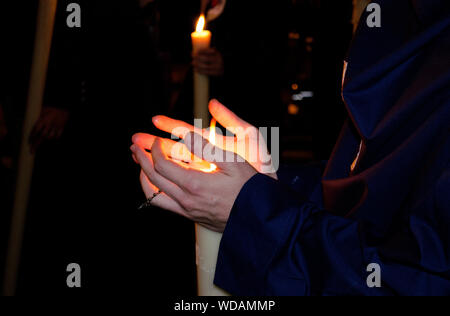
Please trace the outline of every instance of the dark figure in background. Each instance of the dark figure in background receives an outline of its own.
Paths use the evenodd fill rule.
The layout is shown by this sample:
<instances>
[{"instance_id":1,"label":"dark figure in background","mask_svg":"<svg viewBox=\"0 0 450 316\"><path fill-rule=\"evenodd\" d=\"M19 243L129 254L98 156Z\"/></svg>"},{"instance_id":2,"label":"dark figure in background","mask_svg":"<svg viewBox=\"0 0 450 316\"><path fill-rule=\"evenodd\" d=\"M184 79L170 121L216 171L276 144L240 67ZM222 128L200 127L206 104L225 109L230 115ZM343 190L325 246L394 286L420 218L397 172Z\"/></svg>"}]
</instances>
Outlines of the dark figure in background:
<instances>
[{"instance_id":1,"label":"dark figure in background","mask_svg":"<svg viewBox=\"0 0 450 316\"><path fill-rule=\"evenodd\" d=\"M201 6L208 20L208 27L212 32L212 48L200 52L193 59L193 68L200 73L210 76L211 82L211 98L216 98L227 104L234 111L239 115L256 126L281 126L283 110L281 106L281 72L287 40L287 33L283 22L285 14L286 1L263 1L257 2L233 0L203 0ZM176 113L177 117L181 116L191 121L192 116L192 75L188 74L185 95L180 100L177 110L185 115Z\"/></svg>"},{"instance_id":2,"label":"dark figure in background","mask_svg":"<svg viewBox=\"0 0 450 316\"><path fill-rule=\"evenodd\" d=\"M172 284L179 282L178 294L195 294L195 263L192 225L156 209L138 213L136 208L143 197L135 178L136 166L128 160L131 133L137 130L150 130L152 115L166 112L166 98L153 26L149 24L153 19L156 3L152 1L123 1L81 1L82 28L67 28L66 23L68 0L59 2L44 108L31 140L37 150L37 156L31 209L25 243L21 292L32 292L43 287L52 292L67 289L65 268L70 262L79 263L82 269L82 289L89 291L133 291L144 293L157 289L160 294L172 289ZM170 222L186 235L192 234L192 239L171 239L155 244L149 241L159 240L164 233L159 222ZM109 158L100 162L100 153L108 150ZM169 261L176 262L176 266L167 265ZM109 170L116 170L113 176ZM149 227L148 222L156 223Z\"/></svg>"},{"instance_id":3,"label":"dark figure in background","mask_svg":"<svg viewBox=\"0 0 450 316\"><path fill-rule=\"evenodd\" d=\"M342 82L343 62L349 48L352 37L352 0L292 0L292 6L289 13L290 29L292 35L299 38L292 38L294 49L301 52L289 56L286 72L297 88L294 93L311 90L315 95L311 100L307 99L298 102L301 113L289 118L294 122L288 122L293 134L300 132L308 136L312 136L312 143L303 146L313 151L315 160L324 160L328 159L335 144L346 116L345 106L342 100L340 87Z\"/></svg>"},{"instance_id":4,"label":"dark figure in background","mask_svg":"<svg viewBox=\"0 0 450 316\"><path fill-rule=\"evenodd\" d=\"M4 115L3 107L0 102L0 193L1 191L0 200L0 208L1 212L0 217L0 231L2 232L0 236L0 268L3 272L3 254L6 247L7 229L7 223L9 215L7 211L10 207L11 201L9 197L11 196L12 183L11 178L12 174L7 165L6 157L5 152L5 141L8 131Z\"/></svg>"},{"instance_id":5,"label":"dark figure in background","mask_svg":"<svg viewBox=\"0 0 450 316\"><path fill-rule=\"evenodd\" d=\"M16 157L21 137L23 117L28 88L35 29L37 6L37 0L23 2L11 1L0 1L0 40L1 44L0 55L0 283L3 278L4 265L10 222L10 211L12 203L14 179L16 171Z\"/></svg>"},{"instance_id":6,"label":"dark figure in background","mask_svg":"<svg viewBox=\"0 0 450 316\"><path fill-rule=\"evenodd\" d=\"M313 16L316 18L312 22L313 31L312 33L315 39L313 59L313 68L312 79L314 90L316 94L316 105L313 111L314 119L313 130L313 148L316 160L327 160L330 156L346 118L346 112L345 105L342 99L341 90L343 68L344 64L343 62L349 49L352 38L352 26L351 22L352 14L352 2L349 0L323 0L319 1L314 1Z\"/></svg>"}]
</instances>

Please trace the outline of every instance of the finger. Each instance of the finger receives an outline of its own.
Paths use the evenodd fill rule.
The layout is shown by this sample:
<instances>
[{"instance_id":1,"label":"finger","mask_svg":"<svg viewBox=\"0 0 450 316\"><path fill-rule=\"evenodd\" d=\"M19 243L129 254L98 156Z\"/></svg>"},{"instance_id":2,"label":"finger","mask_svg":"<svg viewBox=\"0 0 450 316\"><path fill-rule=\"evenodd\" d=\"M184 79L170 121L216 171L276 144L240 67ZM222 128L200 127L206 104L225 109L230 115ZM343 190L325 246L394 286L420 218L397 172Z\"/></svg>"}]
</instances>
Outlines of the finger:
<instances>
[{"instance_id":1,"label":"finger","mask_svg":"<svg viewBox=\"0 0 450 316\"><path fill-rule=\"evenodd\" d=\"M208 67L199 67L194 69L194 71L200 74L208 76L217 76L221 75L221 70L216 67L210 66L206 66Z\"/></svg>"},{"instance_id":2,"label":"finger","mask_svg":"<svg viewBox=\"0 0 450 316\"><path fill-rule=\"evenodd\" d=\"M183 139L185 138L185 136L191 132L194 132L198 134L202 134L206 138L210 137L208 129L202 130L182 121L177 120L164 116L157 116L153 118L153 122L156 127L161 130L170 133L176 137ZM223 150L225 145L229 146L235 142L234 137L228 137L220 135L216 135L216 142ZM142 140L146 137L147 137L146 141L153 144L154 139L147 136L142 136ZM145 140L141 141L145 143ZM222 140L219 138L221 136ZM144 147L148 149L145 145Z\"/></svg>"},{"instance_id":3,"label":"finger","mask_svg":"<svg viewBox=\"0 0 450 316\"><path fill-rule=\"evenodd\" d=\"M40 119L39 119L34 126L30 134L29 139L29 143L31 144L36 142L37 138L41 136L42 132L43 125L43 121Z\"/></svg>"},{"instance_id":4,"label":"finger","mask_svg":"<svg viewBox=\"0 0 450 316\"><path fill-rule=\"evenodd\" d=\"M173 140L159 138L158 140L161 142L162 150L165 156L169 158L178 162L187 163L185 164L191 163L195 160L192 154L187 148L184 143L172 141Z\"/></svg>"},{"instance_id":5,"label":"finger","mask_svg":"<svg viewBox=\"0 0 450 316\"><path fill-rule=\"evenodd\" d=\"M139 145L139 146L144 148L150 150L153 145L153 143L156 138L156 136L144 133L137 133L132 136L132 142L135 144Z\"/></svg>"},{"instance_id":6,"label":"finger","mask_svg":"<svg viewBox=\"0 0 450 316\"><path fill-rule=\"evenodd\" d=\"M56 128L53 128L49 129L49 131L48 138L52 140L56 139L58 134L59 134L58 129Z\"/></svg>"},{"instance_id":7,"label":"finger","mask_svg":"<svg viewBox=\"0 0 450 316\"><path fill-rule=\"evenodd\" d=\"M200 64L198 64L194 66L194 72L196 72L202 74L208 72L209 72L214 69L213 68L212 65Z\"/></svg>"},{"instance_id":8,"label":"finger","mask_svg":"<svg viewBox=\"0 0 450 316\"><path fill-rule=\"evenodd\" d=\"M192 155L187 148L183 143L174 141L169 139L161 139L163 146L164 153L170 158L176 160L180 162L190 163L193 159ZM138 145L143 148L150 151L155 141L158 137L148 134L140 133L133 135L132 139L133 143Z\"/></svg>"},{"instance_id":9,"label":"finger","mask_svg":"<svg viewBox=\"0 0 450 316\"><path fill-rule=\"evenodd\" d=\"M35 126L35 130L38 132L39 132L44 128L45 122L42 115L41 116L37 122L36 122Z\"/></svg>"},{"instance_id":10,"label":"finger","mask_svg":"<svg viewBox=\"0 0 450 316\"><path fill-rule=\"evenodd\" d=\"M208 62L200 62L195 64L194 65L194 70L209 71L216 71L220 69L220 64L216 63Z\"/></svg>"},{"instance_id":11,"label":"finger","mask_svg":"<svg viewBox=\"0 0 450 316\"><path fill-rule=\"evenodd\" d=\"M186 136L185 141L186 147L192 152L199 152L199 147L201 148L202 152L201 158L208 162L212 163L218 166L222 170L226 171L230 169L230 164L238 162L245 162L245 160L233 152L229 151L225 151L218 147L213 145L206 139L200 135L196 133L190 133Z\"/></svg>"},{"instance_id":12,"label":"finger","mask_svg":"<svg viewBox=\"0 0 450 316\"><path fill-rule=\"evenodd\" d=\"M35 138L31 144L31 153L35 154L37 150L43 142L44 140L44 138L40 136L36 137L38 138Z\"/></svg>"},{"instance_id":13,"label":"finger","mask_svg":"<svg viewBox=\"0 0 450 316\"><path fill-rule=\"evenodd\" d=\"M182 121L173 119L165 116L155 116L152 120L154 125L159 129L169 133L176 137L183 139L190 132L196 132L201 134L202 130L192 125Z\"/></svg>"},{"instance_id":14,"label":"finger","mask_svg":"<svg viewBox=\"0 0 450 316\"><path fill-rule=\"evenodd\" d=\"M160 139L156 139L152 148L152 156L156 172L182 189L189 190L191 183L196 181L200 184L203 179L204 174L201 172L194 169L189 169L178 164L169 159L165 153L164 154L163 144Z\"/></svg>"},{"instance_id":15,"label":"finger","mask_svg":"<svg viewBox=\"0 0 450 316\"><path fill-rule=\"evenodd\" d=\"M205 56L214 56L220 53L219 52L217 49L213 48L206 48L208 49L204 49L198 52L201 53L198 55Z\"/></svg>"},{"instance_id":16,"label":"finger","mask_svg":"<svg viewBox=\"0 0 450 316\"><path fill-rule=\"evenodd\" d=\"M222 74L222 72L218 69L209 69L207 70L196 70L197 73L207 76L214 77L221 76Z\"/></svg>"},{"instance_id":17,"label":"finger","mask_svg":"<svg viewBox=\"0 0 450 316\"><path fill-rule=\"evenodd\" d=\"M223 105L217 100L212 100L209 104L209 110L212 115L220 124L233 133L236 134L239 132L239 128L243 128L244 130L252 126L248 123L240 118L235 114Z\"/></svg>"},{"instance_id":18,"label":"finger","mask_svg":"<svg viewBox=\"0 0 450 316\"><path fill-rule=\"evenodd\" d=\"M48 139L50 138L51 130L54 128L49 124L45 124L43 127L42 131L41 132L41 138Z\"/></svg>"},{"instance_id":19,"label":"finger","mask_svg":"<svg viewBox=\"0 0 450 316\"><path fill-rule=\"evenodd\" d=\"M35 125L30 133L29 138L29 143L33 143L35 138L36 138L37 132L36 125Z\"/></svg>"},{"instance_id":20,"label":"finger","mask_svg":"<svg viewBox=\"0 0 450 316\"><path fill-rule=\"evenodd\" d=\"M59 128L57 131L56 136L54 136L58 139L61 138L64 132L64 128Z\"/></svg>"},{"instance_id":21,"label":"finger","mask_svg":"<svg viewBox=\"0 0 450 316\"><path fill-rule=\"evenodd\" d=\"M152 205L172 212L185 217L189 217L186 211L182 208L180 204L167 195L166 193L162 192L151 201ZM152 197L155 193L159 192L159 188L158 188L153 184L149 180L144 172L145 171L141 171L140 177L140 181L144 192L147 198Z\"/></svg>"},{"instance_id":22,"label":"finger","mask_svg":"<svg viewBox=\"0 0 450 316\"><path fill-rule=\"evenodd\" d=\"M216 63L217 57L214 55L198 55L195 60L195 63L202 65L210 65Z\"/></svg>"},{"instance_id":23,"label":"finger","mask_svg":"<svg viewBox=\"0 0 450 316\"><path fill-rule=\"evenodd\" d=\"M211 55L197 55L192 61L193 64L196 65L210 65L216 63L218 59L217 56Z\"/></svg>"},{"instance_id":24,"label":"finger","mask_svg":"<svg viewBox=\"0 0 450 316\"><path fill-rule=\"evenodd\" d=\"M218 51L216 49L212 48L205 48L200 50L199 50L196 55L197 56L205 56L214 54Z\"/></svg>"},{"instance_id":25,"label":"finger","mask_svg":"<svg viewBox=\"0 0 450 316\"><path fill-rule=\"evenodd\" d=\"M155 170L152 155L148 153L142 148L136 145L132 145L131 149L135 155L138 162L148 178L152 183L172 198L177 201L183 201L186 197L182 189L180 188L172 182L162 176Z\"/></svg>"}]
</instances>

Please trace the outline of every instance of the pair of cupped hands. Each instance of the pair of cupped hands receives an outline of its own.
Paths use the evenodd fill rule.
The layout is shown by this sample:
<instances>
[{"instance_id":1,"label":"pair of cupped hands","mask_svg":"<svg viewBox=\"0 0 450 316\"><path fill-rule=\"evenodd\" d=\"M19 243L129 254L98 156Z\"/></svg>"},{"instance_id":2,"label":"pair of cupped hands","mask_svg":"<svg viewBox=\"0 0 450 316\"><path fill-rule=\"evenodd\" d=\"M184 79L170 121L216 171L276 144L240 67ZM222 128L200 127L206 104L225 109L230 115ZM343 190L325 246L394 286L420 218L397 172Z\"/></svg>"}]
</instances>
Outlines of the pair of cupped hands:
<instances>
[{"instance_id":1,"label":"pair of cupped hands","mask_svg":"<svg viewBox=\"0 0 450 316\"><path fill-rule=\"evenodd\" d=\"M133 158L141 167L140 181L146 197L150 198L161 191L150 203L155 206L175 213L185 217L211 230L218 232L223 232L236 199L246 182L258 173L264 173L276 180L276 177L264 138L258 129L241 119L218 101L214 100L209 103L210 113L215 120L233 134L224 136L219 133L215 136L215 141L212 145L209 140L211 134L209 129L199 129L187 123L162 116L153 117L153 123L158 129L172 134L172 138L178 138L182 141L157 137L153 135L139 133L134 135L132 139L133 143L131 147Z\"/></svg>"}]
</instances>

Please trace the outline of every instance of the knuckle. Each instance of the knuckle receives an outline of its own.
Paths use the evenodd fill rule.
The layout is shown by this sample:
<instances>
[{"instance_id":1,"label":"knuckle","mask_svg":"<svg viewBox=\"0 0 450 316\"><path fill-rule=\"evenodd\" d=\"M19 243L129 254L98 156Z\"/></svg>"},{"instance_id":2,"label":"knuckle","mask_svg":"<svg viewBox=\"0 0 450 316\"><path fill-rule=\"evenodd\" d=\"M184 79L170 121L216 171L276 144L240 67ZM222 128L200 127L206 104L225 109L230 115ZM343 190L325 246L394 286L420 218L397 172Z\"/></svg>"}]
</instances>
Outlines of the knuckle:
<instances>
[{"instance_id":1,"label":"knuckle","mask_svg":"<svg viewBox=\"0 0 450 316\"><path fill-rule=\"evenodd\" d=\"M198 192L200 190L201 184L197 179L189 179L189 181L187 183L186 187L189 192L194 193Z\"/></svg>"},{"instance_id":2,"label":"knuckle","mask_svg":"<svg viewBox=\"0 0 450 316\"><path fill-rule=\"evenodd\" d=\"M151 167L147 167L149 168L144 169L144 171L148 178L154 178L155 174L155 169Z\"/></svg>"},{"instance_id":3,"label":"knuckle","mask_svg":"<svg viewBox=\"0 0 450 316\"><path fill-rule=\"evenodd\" d=\"M162 173L163 171L163 165L160 160L155 160L154 163L154 170L158 173Z\"/></svg>"},{"instance_id":4,"label":"knuckle","mask_svg":"<svg viewBox=\"0 0 450 316\"><path fill-rule=\"evenodd\" d=\"M195 204L194 200L190 198L185 198L182 204L182 205L185 210L189 213L192 213L195 209Z\"/></svg>"}]
</instances>

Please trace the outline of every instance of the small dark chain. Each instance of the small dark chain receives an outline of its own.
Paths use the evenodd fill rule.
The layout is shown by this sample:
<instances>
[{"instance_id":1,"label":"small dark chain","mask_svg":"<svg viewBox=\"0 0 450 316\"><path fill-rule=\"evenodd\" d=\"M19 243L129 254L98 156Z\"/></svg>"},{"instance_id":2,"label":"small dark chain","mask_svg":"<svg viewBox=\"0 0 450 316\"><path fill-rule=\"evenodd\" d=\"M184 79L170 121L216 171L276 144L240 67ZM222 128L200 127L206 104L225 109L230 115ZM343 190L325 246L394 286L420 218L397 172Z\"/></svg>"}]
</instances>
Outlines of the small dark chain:
<instances>
[{"instance_id":1,"label":"small dark chain","mask_svg":"<svg viewBox=\"0 0 450 316\"><path fill-rule=\"evenodd\" d=\"M162 193L162 192L160 189L158 192L154 193L152 197L148 198L142 205L138 207L138 210L142 210L148 208L152 206L151 203L156 197Z\"/></svg>"}]
</instances>

